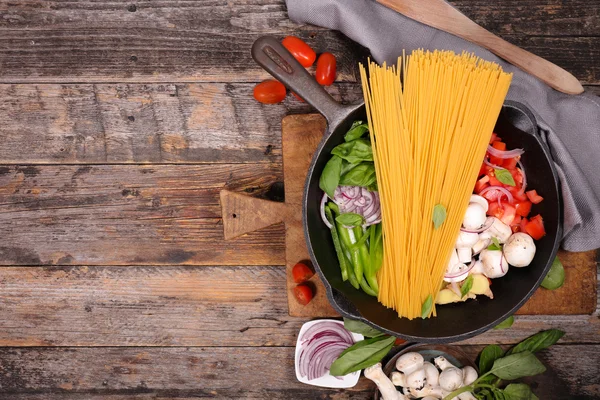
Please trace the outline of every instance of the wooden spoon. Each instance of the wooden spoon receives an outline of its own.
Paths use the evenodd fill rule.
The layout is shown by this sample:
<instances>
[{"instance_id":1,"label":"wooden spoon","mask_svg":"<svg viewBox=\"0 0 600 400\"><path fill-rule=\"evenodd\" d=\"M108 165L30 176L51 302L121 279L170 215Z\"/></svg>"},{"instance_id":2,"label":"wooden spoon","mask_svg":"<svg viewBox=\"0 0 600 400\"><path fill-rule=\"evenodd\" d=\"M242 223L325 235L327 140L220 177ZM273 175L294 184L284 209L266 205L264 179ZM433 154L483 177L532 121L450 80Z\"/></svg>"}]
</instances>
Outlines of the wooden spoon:
<instances>
[{"instance_id":1,"label":"wooden spoon","mask_svg":"<svg viewBox=\"0 0 600 400\"><path fill-rule=\"evenodd\" d=\"M569 94L581 94L584 90L582 85L573 75L556 65L544 59L518 47L504 40L488 31L471 20L444 0L376 0L380 3L414 20L452 34L483 47L526 72L536 77L558 91Z\"/></svg>"}]
</instances>

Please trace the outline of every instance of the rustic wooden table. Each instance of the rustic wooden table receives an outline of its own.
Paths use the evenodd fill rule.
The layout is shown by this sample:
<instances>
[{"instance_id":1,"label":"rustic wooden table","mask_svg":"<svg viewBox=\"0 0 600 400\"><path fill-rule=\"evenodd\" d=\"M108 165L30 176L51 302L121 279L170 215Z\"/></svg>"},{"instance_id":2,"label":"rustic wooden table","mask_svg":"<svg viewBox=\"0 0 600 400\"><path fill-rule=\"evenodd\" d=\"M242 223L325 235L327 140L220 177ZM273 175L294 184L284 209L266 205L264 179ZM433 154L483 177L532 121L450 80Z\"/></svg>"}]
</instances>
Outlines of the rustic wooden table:
<instances>
[{"instance_id":1,"label":"rustic wooden table","mask_svg":"<svg viewBox=\"0 0 600 400\"><path fill-rule=\"evenodd\" d=\"M252 86L268 76L251 61L249 48L254 39L264 34L301 36L316 47L336 53L340 66L338 81L330 90L339 101L352 102L360 98L355 64L366 52L338 33L311 26L299 26L288 20L283 0L202 1L142 0L138 2L90 1L0 0L0 233L0 393L0 399L187 399L203 397L232 398L369 398L373 386L363 379L353 391L317 389L296 382L293 369L293 346L302 320L287 315L282 225L273 226L231 242L224 242L218 197L220 188L280 200L282 179L280 121L285 114L310 112L310 107L290 97L280 105L263 106L252 99ZM453 0L453 4L495 33L572 71L591 91L600 92L600 0L510 0L499 3L482 0ZM492 331L463 343L473 355L483 343L512 343L540 329L557 326L568 332L563 341L541 356L551 370L534 382L540 399L600 398L600 327L598 312L590 316L518 317L512 330Z\"/></svg>"}]
</instances>

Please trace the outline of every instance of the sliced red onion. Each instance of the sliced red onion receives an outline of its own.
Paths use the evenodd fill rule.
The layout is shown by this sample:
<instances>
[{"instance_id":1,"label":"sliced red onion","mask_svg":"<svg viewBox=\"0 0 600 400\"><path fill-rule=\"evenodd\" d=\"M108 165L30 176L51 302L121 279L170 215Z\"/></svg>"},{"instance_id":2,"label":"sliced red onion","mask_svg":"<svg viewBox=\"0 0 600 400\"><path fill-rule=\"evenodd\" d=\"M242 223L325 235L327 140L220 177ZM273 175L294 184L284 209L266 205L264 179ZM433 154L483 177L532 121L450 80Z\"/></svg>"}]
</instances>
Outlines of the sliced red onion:
<instances>
[{"instance_id":1,"label":"sliced red onion","mask_svg":"<svg viewBox=\"0 0 600 400\"><path fill-rule=\"evenodd\" d=\"M461 271L454 273L446 274L445 273L444 278L449 279L454 279L458 277L469 273L474 266L475 264L475 260L472 260L470 264L468 265L466 270Z\"/></svg>"},{"instance_id":2,"label":"sliced red onion","mask_svg":"<svg viewBox=\"0 0 600 400\"><path fill-rule=\"evenodd\" d=\"M322 321L314 324L309 328L305 332L300 339L302 348L299 354L298 360L299 372L301 376L306 377L310 380L316 379L326 374L334 360L338 358L340 354L354 343L352 335L340 323L329 321Z\"/></svg>"},{"instance_id":3,"label":"sliced red onion","mask_svg":"<svg viewBox=\"0 0 600 400\"><path fill-rule=\"evenodd\" d=\"M496 149L491 145L488 145L488 146L487 150L490 155L500 158L505 159L511 158L522 155L525 151L522 149L515 149L507 151L504 151Z\"/></svg>"},{"instance_id":4,"label":"sliced red onion","mask_svg":"<svg viewBox=\"0 0 600 400\"><path fill-rule=\"evenodd\" d=\"M485 188L478 194L482 196L486 193L493 190L497 190L499 191L507 197L508 201L512 204L514 201L512 194L505 188L501 186L490 186Z\"/></svg>"},{"instance_id":5,"label":"sliced red onion","mask_svg":"<svg viewBox=\"0 0 600 400\"><path fill-rule=\"evenodd\" d=\"M450 286L450 290L451 290L460 297L462 298L462 297L459 286L458 286L457 282L453 281L455 282L451 282Z\"/></svg>"},{"instance_id":6,"label":"sliced red onion","mask_svg":"<svg viewBox=\"0 0 600 400\"><path fill-rule=\"evenodd\" d=\"M332 226L327 219L325 213L324 209L326 202L327 204L328 197L326 193L325 192L321 201L320 207L320 211L321 217L326 226L330 229L332 228Z\"/></svg>"},{"instance_id":7,"label":"sliced red onion","mask_svg":"<svg viewBox=\"0 0 600 400\"><path fill-rule=\"evenodd\" d=\"M502 261L504 257L504 252L502 249L502 253L500 259L500 268L503 274L504 272L505 274L505 270L504 270Z\"/></svg>"},{"instance_id":8,"label":"sliced red onion","mask_svg":"<svg viewBox=\"0 0 600 400\"><path fill-rule=\"evenodd\" d=\"M472 233L479 233L483 232L488 229L490 228L494 221L492 220L494 219L487 218L485 223L483 224L481 228L473 230L470 230L462 227L459 229L463 232Z\"/></svg>"},{"instance_id":9,"label":"sliced red onion","mask_svg":"<svg viewBox=\"0 0 600 400\"><path fill-rule=\"evenodd\" d=\"M379 196L377 192L372 192L363 187L355 186L338 186L335 191L333 201L340 207L340 212L345 213L353 212L362 215L365 219L364 227L374 224L379 223L381 219L381 209Z\"/></svg>"},{"instance_id":10,"label":"sliced red onion","mask_svg":"<svg viewBox=\"0 0 600 400\"><path fill-rule=\"evenodd\" d=\"M495 169L505 170L504 169L506 168L501 167L491 163L486 159L488 158L484 158L484 163L489 166Z\"/></svg>"},{"instance_id":11,"label":"sliced red onion","mask_svg":"<svg viewBox=\"0 0 600 400\"><path fill-rule=\"evenodd\" d=\"M525 192L527 185L527 181L525 171L523 166L520 160L517 163L520 169L520 173L521 173L523 179L521 192Z\"/></svg>"}]
</instances>

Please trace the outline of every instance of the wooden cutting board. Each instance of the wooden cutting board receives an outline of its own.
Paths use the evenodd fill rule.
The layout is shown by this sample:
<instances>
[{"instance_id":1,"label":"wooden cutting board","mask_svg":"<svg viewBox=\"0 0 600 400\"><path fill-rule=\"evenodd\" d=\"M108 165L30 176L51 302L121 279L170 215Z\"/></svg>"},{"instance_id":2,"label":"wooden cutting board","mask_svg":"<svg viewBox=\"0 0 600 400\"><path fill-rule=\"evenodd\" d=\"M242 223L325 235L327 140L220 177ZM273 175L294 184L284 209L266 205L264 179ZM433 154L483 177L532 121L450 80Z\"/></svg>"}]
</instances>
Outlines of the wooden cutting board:
<instances>
[{"instance_id":1,"label":"wooden cutting board","mask_svg":"<svg viewBox=\"0 0 600 400\"><path fill-rule=\"evenodd\" d=\"M291 269L296 262L310 259L306 247L301 219L302 213L302 195L308 168L313 154L326 129L326 122L322 116L315 114L308 115L293 115L285 117L282 122L282 136L285 203L273 202L223 190L220 195L225 239L232 240L241 235L281 222L285 223L287 286L289 315L310 318L338 316L326 298L324 286L316 274L309 283L314 288L315 298L306 306L300 305L295 299L292 291L296 285L291 277ZM557 290L551 291L540 288L526 304L519 310L517 314L536 315L591 314L596 310L596 278L596 252L571 253L560 251L559 256L565 267L566 277L564 286Z\"/></svg>"}]
</instances>

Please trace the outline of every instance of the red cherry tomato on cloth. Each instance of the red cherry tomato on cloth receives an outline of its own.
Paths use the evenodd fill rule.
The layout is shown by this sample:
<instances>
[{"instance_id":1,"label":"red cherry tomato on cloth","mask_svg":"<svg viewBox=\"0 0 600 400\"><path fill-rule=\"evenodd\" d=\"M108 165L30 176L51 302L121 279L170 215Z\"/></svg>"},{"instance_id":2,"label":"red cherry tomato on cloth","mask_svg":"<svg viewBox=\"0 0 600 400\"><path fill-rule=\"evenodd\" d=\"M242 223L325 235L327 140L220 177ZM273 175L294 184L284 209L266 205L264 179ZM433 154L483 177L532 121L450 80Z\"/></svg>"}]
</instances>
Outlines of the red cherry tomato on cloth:
<instances>
[{"instance_id":1,"label":"red cherry tomato on cloth","mask_svg":"<svg viewBox=\"0 0 600 400\"><path fill-rule=\"evenodd\" d=\"M299 263L295 264L292 270L292 274L293 278L296 283L302 283L310 279L314 274L314 273L308 266L303 263Z\"/></svg>"},{"instance_id":2,"label":"red cherry tomato on cloth","mask_svg":"<svg viewBox=\"0 0 600 400\"><path fill-rule=\"evenodd\" d=\"M258 101L265 104L273 104L278 103L284 100L286 96L286 89L284 85L278 81L274 80L266 80L256 85L254 89L253 94L254 98Z\"/></svg>"},{"instance_id":3,"label":"red cherry tomato on cloth","mask_svg":"<svg viewBox=\"0 0 600 400\"><path fill-rule=\"evenodd\" d=\"M282 40L282 44L294 57L300 64L306 68L312 66L316 59L316 54L314 50L300 38L293 36L288 36Z\"/></svg>"},{"instance_id":4,"label":"red cherry tomato on cloth","mask_svg":"<svg viewBox=\"0 0 600 400\"><path fill-rule=\"evenodd\" d=\"M307 305L312 299L313 298L313 294L311 289L308 285L304 284L300 284L294 288L294 295L299 303L303 305Z\"/></svg>"},{"instance_id":5,"label":"red cherry tomato on cloth","mask_svg":"<svg viewBox=\"0 0 600 400\"><path fill-rule=\"evenodd\" d=\"M318 83L325 86L328 86L334 83L336 75L336 59L334 55L330 53L326 52L320 55L317 61L316 74L315 76Z\"/></svg>"}]
</instances>

